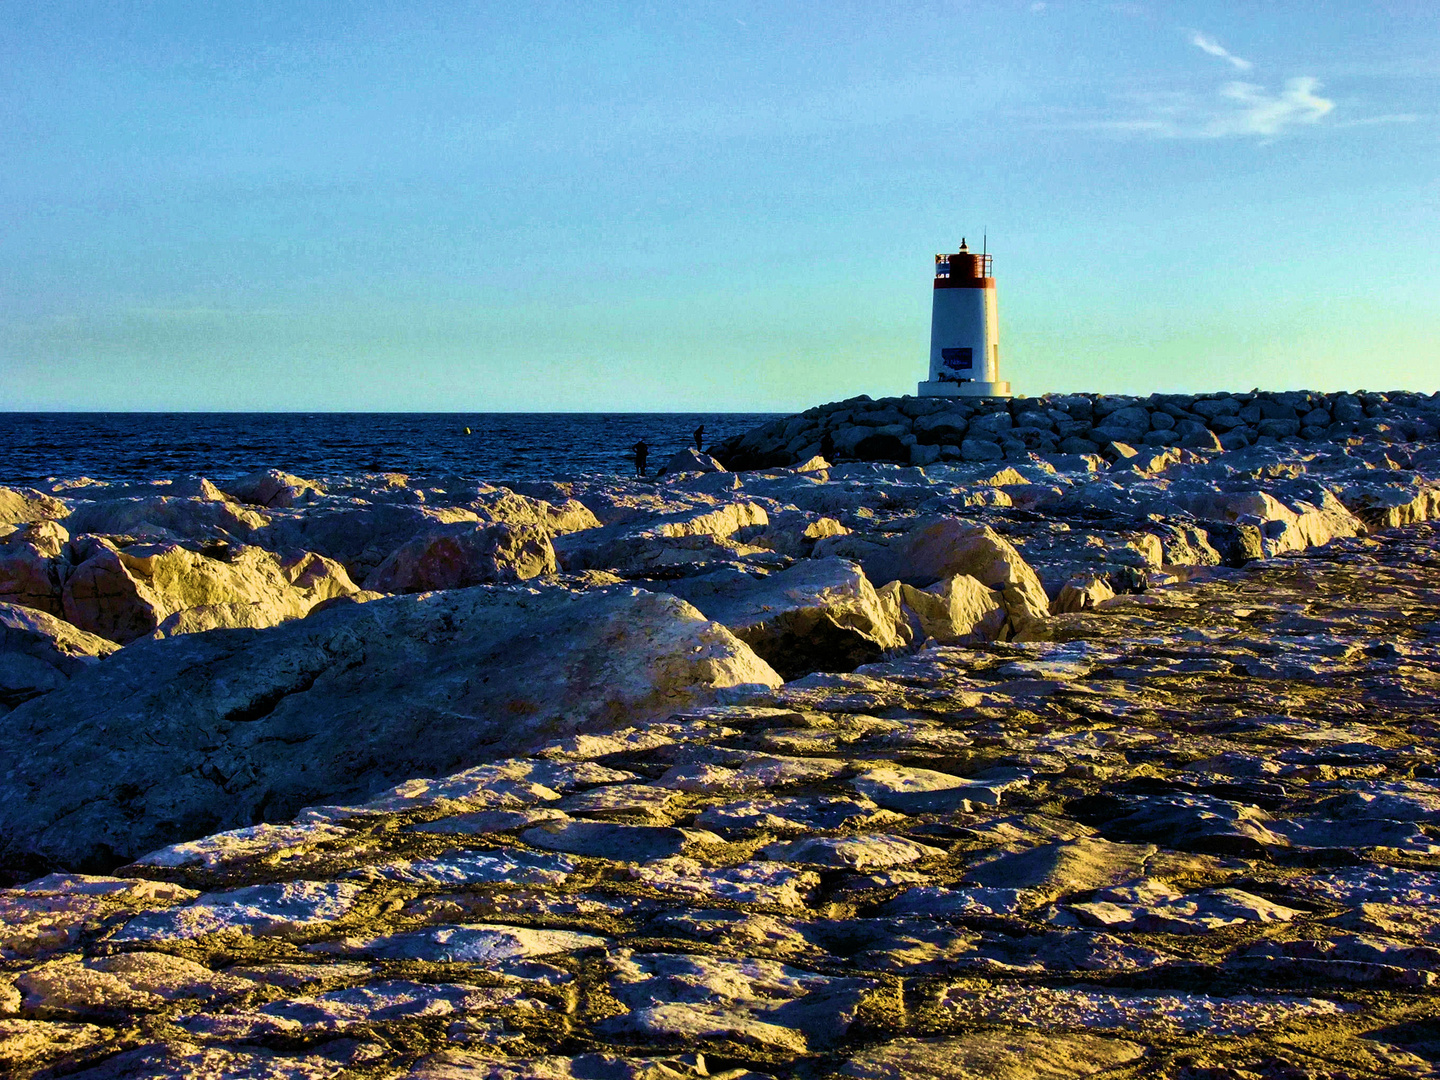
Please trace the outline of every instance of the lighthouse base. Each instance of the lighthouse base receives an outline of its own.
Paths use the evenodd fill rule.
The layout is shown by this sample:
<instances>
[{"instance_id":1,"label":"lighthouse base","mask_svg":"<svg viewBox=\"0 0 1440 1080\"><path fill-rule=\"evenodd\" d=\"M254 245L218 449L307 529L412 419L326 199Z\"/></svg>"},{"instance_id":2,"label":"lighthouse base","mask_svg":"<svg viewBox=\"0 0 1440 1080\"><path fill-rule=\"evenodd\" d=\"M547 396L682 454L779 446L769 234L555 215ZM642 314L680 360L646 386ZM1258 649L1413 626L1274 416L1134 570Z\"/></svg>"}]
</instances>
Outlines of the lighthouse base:
<instances>
[{"instance_id":1,"label":"lighthouse base","mask_svg":"<svg viewBox=\"0 0 1440 1080\"><path fill-rule=\"evenodd\" d=\"M1009 381L988 382L971 380L963 382L939 381L923 381L918 384L917 395L921 397L957 397L964 398L975 397L1008 398L1012 397Z\"/></svg>"}]
</instances>

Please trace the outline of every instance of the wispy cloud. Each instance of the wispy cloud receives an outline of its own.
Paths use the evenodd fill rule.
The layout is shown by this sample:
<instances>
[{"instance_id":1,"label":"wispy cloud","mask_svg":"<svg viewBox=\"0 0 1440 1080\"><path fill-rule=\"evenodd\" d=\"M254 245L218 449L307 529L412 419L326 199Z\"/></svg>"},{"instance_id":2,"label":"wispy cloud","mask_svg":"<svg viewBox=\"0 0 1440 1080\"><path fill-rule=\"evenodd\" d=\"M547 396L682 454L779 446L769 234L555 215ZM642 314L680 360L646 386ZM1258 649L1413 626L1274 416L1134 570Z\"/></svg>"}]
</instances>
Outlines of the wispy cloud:
<instances>
[{"instance_id":1,"label":"wispy cloud","mask_svg":"<svg viewBox=\"0 0 1440 1080\"><path fill-rule=\"evenodd\" d=\"M1169 139L1214 139L1248 136L1266 138L1281 135L1288 130L1316 124L1334 109L1334 102L1318 94L1321 84L1313 77L1289 78L1278 92L1255 83L1235 81L1224 84L1212 98L1185 92L1172 92L1131 95L1136 115L1087 125L1111 131Z\"/></svg>"},{"instance_id":2,"label":"wispy cloud","mask_svg":"<svg viewBox=\"0 0 1440 1080\"><path fill-rule=\"evenodd\" d=\"M1205 134L1214 137L1229 135L1276 135L1286 127L1316 123L1333 110L1335 102L1316 94L1321 85L1317 79L1308 76L1287 79L1283 91L1273 95L1263 87L1252 83L1230 82L1220 89L1221 97L1234 104L1234 110L1219 113L1209 121Z\"/></svg>"},{"instance_id":3,"label":"wispy cloud","mask_svg":"<svg viewBox=\"0 0 1440 1080\"><path fill-rule=\"evenodd\" d=\"M1246 71L1250 70L1253 66L1251 62L1233 54L1223 47L1218 41L1198 30L1194 30L1190 32L1190 42L1206 53L1225 60L1239 70Z\"/></svg>"}]
</instances>

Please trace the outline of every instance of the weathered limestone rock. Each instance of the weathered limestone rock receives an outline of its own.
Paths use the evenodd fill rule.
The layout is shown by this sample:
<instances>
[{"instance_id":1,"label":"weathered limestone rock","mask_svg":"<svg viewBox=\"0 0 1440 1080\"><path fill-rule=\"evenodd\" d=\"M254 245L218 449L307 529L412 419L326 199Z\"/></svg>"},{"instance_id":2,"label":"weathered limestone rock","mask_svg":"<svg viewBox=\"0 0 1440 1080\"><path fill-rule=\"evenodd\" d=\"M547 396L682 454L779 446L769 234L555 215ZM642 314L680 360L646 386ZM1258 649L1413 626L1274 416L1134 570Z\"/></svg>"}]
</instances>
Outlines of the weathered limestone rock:
<instances>
[{"instance_id":1,"label":"weathered limestone rock","mask_svg":"<svg viewBox=\"0 0 1440 1080\"><path fill-rule=\"evenodd\" d=\"M860 567L842 558L802 560L792 568L760 578L732 570L669 584L669 589L733 632L785 678L793 678L817 670L850 670L904 644L897 631L894 613L883 604Z\"/></svg>"},{"instance_id":2,"label":"weathered limestone rock","mask_svg":"<svg viewBox=\"0 0 1440 1080\"><path fill-rule=\"evenodd\" d=\"M31 489L20 489L0 486L0 524L21 524L49 520L63 519L69 514L70 508L64 501Z\"/></svg>"},{"instance_id":3,"label":"weathered limestone rock","mask_svg":"<svg viewBox=\"0 0 1440 1080\"><path fill-rule=\"evenodd\" d=\"M482 522L500 523L512 526L531 526L552 536L599 527L601 523L589 509L576 499L566 498L556 503L523 495L506 488L486 485L477 491L476 498L469 505Z\"/></svg>"},{"instance_id":4,"label":"weathered limestone rock","mask_svg":"<svg viewBox=\"0 0 1440 1080\"><path fill-rule=\"evenodd\" d=\"M22 525L9 535L0 537L0 602L13 603L59 615L63 613L61 594L65 565L65 553L69 532L57 522L46 519Z\"/></svg>"},{"instance_id":5,"label":"weathered limestone rock","mask_svg":"<svg viewBox=\"0 0 1440 1080\"><path fill-rule=\"evenodd\" d=\"M342 563L354 581L364 585L366 576L402 544L449 524L460 522L478 523L480 517L474 510L463 507L428 507L405 504L372 503L355 506L320 506L308 509L298 516L280 517L252 537L254 543L273 551L308 550Z\"/></svg>"},{"instance_id":6,"label":"weathered limestone rock","mask_svg":"<svg viewBox=\"0 0 1440 1080\"><path fill-rule=\"evenodd\" d=\"M365 579L367 589L382 592L412 592L526 580L557 571L555 556L548 532L534 526L501 524L478 527L464 522L450 525L401 545Z\"/></svg>"},{"instance_id":7,"label":"weathered limestone rock","mask_svg":"<svg viewBox=\"0 0 1440 1080\"><path fill-rule=\"evenodd\" d=\"M124 644L155 632L168 636L225 627L266 627L306 615L318 603L357 592L341 565L309 552L285 561L257 546L223 550L224 558L213 558L173 544L139 545L121 550L102 537L84 537L73 545L75 564L67 576L62 596L66 618L82 629Z\"/></svg>"},{"instance_id":8,"label":"weathered limestone rock","mask_svg":"<svg viewBox=\"0 0 1440 1080\"><path fill-rule=\"evenodd\" d=\"M271 469L250 474L230 484L224 489L227 494L242 502L269 508L289 508L324 494L324 487L313 481L309 481L277 469Z\"/></svg>"},{"instance_id":9,"label":"weathered limestone rock","mask_svg":"<svg viewBox=\"0 0 1440 1080\"><path fill-rule=\"evenodd\" d=\"M983 585L1000 592L1012 627L1019 632L1048 617L1049 600L1037 575L1010 543L989 528L949 516L922 520L901 537L882 544L855 536L824 540L816 545L816 557L831 555L856 558L872 580L897 580L913 586L927 586L958 574L973 577Z\"/></svg>"},{"instance_id":10,"label":"weathered limestone rock","mask_svg":"<svg viewBox=\"0 0 1440 1080\"><path fill-rule=\"evenodd\" d=\"M1051 605L1051 614L1069 613L1095 608L1100 604L1115 597L1115 592L1104 578L1094 574L1088 574L1079 576L1067 582Z\"/></svg>"},{"instance_id":11,"label":"weathered limestone rock","mask_svg":"<svg viewBox=\"0 0 1440 1080\"><path fill-rule=\"evenodd\" d=\"M987 587L969 574L954 574L922 590L898 581L886 585L880 592L881 598L897 602L910 629L912 641L922 642L928 638L942 644L955 644L969 639L992 640L999 638L1006 625L1007 614L1002 594Z\"/></svg>"},{"instance_id":12,"label":"weathered limestone rock","mask_svg":"<svg viewBox=\"0 0 1440 1080\"><path fill-rule=\"evenodd\" d=\"M673 455L659 471L657 475L662 476L684 473L709 473L726 471L721 463L713 457L700 451L688 447Z\"/></svg>"},{"instance_id":13,"label":"weathered limestone rock","mask_svg":"<svg viewBox=\"0 0 1440 1080\"><path fill-rule=\"evenodd\" d=\"M10 709L28 699L64 686L68 680L120 647L113 642L83 631L47 613L8 603L0 603L0 705Z\"/></svg>"},{"instance_id":14,"label":"weathered limestone rock","mask_svg":"<svg viewBox=\"0 0 1440 1080\"><path fill-rule=\"evenodd\" d=\"M84 533L109 536L125 536L156 541L181 540L244 542L269 522L269 516L230 503L201 498L179 498L167 496L146 496L80 504L65 521L66 528L74 537Z\"/></svg>"},{"instance_id":15,"label":"weathered limestone rock","mask_svg":"<svg viewBox=\"0 0 1440 1080\"><path fill-rule=\"evenodd\" d=\"M741 641L676 598L623 588L579 594L560 589L481 588L349 604L263 631L246 630L139 643L70 681L70 686L24 704L0 719L0 738L19 750L0 795L0 849L11 864L27 858L73 866L110 865L178 840L292 813L307 802L362 798L403 778L451 772L573 732L598 732L711 701L728 686L779 686L780 678Z\"/></svg>"},{"instance_id":16,"label":"weathered limestone rock","mask_svg":"<svg viewBox=\"0 0 1440 1080\"><path fill-rule=\"evenodd\" d=\"M704 560L726 550L724 542L741 530L769 524L765 508L754 502L736 501L643 519L638 522L626 521L556 538L554 545L559 564L564 570L613 569L623 572L639 572Z\"/></svg>"}]
</instances>

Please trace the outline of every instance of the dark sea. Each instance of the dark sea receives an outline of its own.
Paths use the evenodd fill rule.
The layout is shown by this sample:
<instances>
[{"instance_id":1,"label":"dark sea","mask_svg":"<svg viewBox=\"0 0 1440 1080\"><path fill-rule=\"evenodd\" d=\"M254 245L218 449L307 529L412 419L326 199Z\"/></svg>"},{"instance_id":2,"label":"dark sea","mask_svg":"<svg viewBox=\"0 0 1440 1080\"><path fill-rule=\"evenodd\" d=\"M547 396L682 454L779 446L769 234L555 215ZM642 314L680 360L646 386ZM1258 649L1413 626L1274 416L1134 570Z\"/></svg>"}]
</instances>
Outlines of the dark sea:
<instances>
[{"instance_id":1,"label":"dark sea","mask_svg":"<svg viewBox=\"0 0 1440 1080\"><path fill-rule=\"evenodd\" d=\"M773 414L714 413L632 414L485 413L404 414L398 413L0 413L0 485L34 485L81 476L107 481L174 480L198 475L218 481L274 467L305 477L393 471L419 478L449 476L491 480L536 480L634 474L630 447L643 438L650 446L648 470L652 473L676 451L693 444L692 431L703 422L706 446L770 420Z\"/></svg>"}]
</instances>

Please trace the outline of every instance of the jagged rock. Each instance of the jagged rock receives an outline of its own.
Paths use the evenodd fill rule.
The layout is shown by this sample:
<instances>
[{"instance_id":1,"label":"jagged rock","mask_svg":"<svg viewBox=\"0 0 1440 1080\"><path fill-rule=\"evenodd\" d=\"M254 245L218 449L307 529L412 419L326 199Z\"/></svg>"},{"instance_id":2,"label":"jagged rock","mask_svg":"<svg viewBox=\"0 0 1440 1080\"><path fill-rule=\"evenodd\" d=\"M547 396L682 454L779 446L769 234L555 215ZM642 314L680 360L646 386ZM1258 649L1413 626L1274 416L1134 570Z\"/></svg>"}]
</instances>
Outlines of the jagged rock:
<instances>
[{"instance_id":1,"label":"jagged rock","mask_svg":"<svg viewBox=\"0 0 1440 1080\"><path fill-rule=\"evenodd\" d=\"M674 454L658 472L658 476L672 475L682 473L709 473L726 471L723 465L713 457L692 448L686 448Z\"/></svg>"},{"instance_id":2,"label":"jagged rock","mask_svg":"<svg viewBox=\"0 0 1440 1080\"><path fill-rule=\"evenodd\" d=\"M461 507L429 507L401 504L374 503L360 506L319 506L307 509L297 516L280 517L252 537L253 542L272 551L308 550L342 563L354 581L364 584L366 576L402 544L447 525L459 522L479 523L479 515L472 509Z\"/></svg>"},{"instance_id":3,"label":"jagged rock","mask_svg":"<svg viewBox=\"0 0 1440 1080\"><path fill-rule=\"evenodd\" d=\"M478 489L475 500L468 504L482 522L501 523L512 526L529 526L543 531L552 536L599 527L601 523L584 504L573 498L565 498L556 503L542 499L532 498L503 487Z\"/></svg>"},{"instance_id":4,"label":"jagged rock","mask_svg":"<svg viewBox=\"0 0 1440 1080\"><path fill-rule=\"evenodd\" d=\"M846 535L851 531L834 518L802 511L771 511L766 513L768 518L767 528L752 540L755 544L794 558L803 558L810 555L816 542L831 536Z\"/></svg>"},{"instance_id":5,"label":"jagged rock","mask_svg":"<svg viewBox=\"0 0 1440 1080\"><path fill-rule=\"evenodd\" d=\"M1065 583L1050 608L1052 614L1070 613L1094 608L1105 601L1114 598L1116 594L1107 581L1098 575L1090 574L1076 577Z\"/></svg>"},{"instance_id":6,"label":"jagged rock","mask_svg":"<svg viewBox=\"0 0 1440 1080\"><path fill-rule=\"evenodd\" d=\"M879 591L881 598L899 606L902 617L909 626L911 640L918 641L932 639L941 644L954 644L971 639L996 640L1006 626L1007 613L1002 594L985 586L970 574L954 574L922 590L898 581L892 582Z\"/></svg>"},{"instance_id":7,"label":"jagged rock","mask_svg":"<svg viewBox=\"0 0 1440 1080\"><path fill-rule=\"evenodd\" d=\"M764 849L765 857L777 861L833 868L849 868L859 870L896 866L943 855L944 851L900 837L882 834L837 838L816 838L771 844Z\"/></svg>"},{"instance_id":8,"label":"jagged rock","mask_svg":"<svg viewBox=\"0 0 1440 1080\"><path fill-rule=\"evenodd\" d=\"M112 1038L113 1030L90 1024L53 1022L24 1019L0 1019L0 1068L17 1077L23 1076L32 1070L46 1066L56 1059L87 1050Z\"/></svg>"},{"instance_id":9,"label":"jagged rock","mask_svg":"<svg viewBox=\"0 0 1440 1080\"><path fill-rule=\"evenodd\" d=\"M464 522L444 527L401 545L365 579L367 589L383 592L409 592L460 588L482 584L522 581L557 571L555 555L548 533L535 527L500 524L478 527Z\"/></svg>"},{"instance_id":10,"label":"jagged rock","mask_svg":"<svg viewBox=\"0 0 1440 1080\"><path fill-rule=\"evenodd\" d=\"M224 492L242 502L269 508L289 508L324 494L324 487L313 481L309 481L277 469L271 469L250 474L228 485Z\"/></svg>"},{"instance_id":11,"label":"jagged rock","mask_svg":"<svg viewBox=\"0 0 1440 1080\"><path fill-rule=\"evenodd\" d=\"M123 644L150 634L169 636L225 627L265 627L304 616L320 602L358 592L341 565L308 552L284 561L262 548L250 546L224 550L224 558L212 558L174 544L138 545L120 550L104 538L87 536L73 545L75 563L64 582L63 601L66 618L81 629Z\"/></svg>"},{"instance_id":12,"label":"jagged rock","mask_svg":"<svg viewBox=\"0 0 1440 1080\"><path fill-rule=\"evenodd\" d=\"M58 615L63 615L62 582L66 569L65 550L70 537L67 530L57 522L44 519L23 525L7 536L0 537L0 602L12 603Z\"/></svg>"},{"instance_id":13,"label":"jagged rock","mask_svg":"<svg viewBox=\"0 0 1440 1080\"><path fill-rule=\"evenodd\" d=\"M639 524L626 521L555 538L557 560L564 570L609 569L636 572L705 561L719 554L730 554L724 542L741 530L769 524L766 512L757 502L736 501L643 519Z\"/></svg>"},{"instance_id":14,"label":"jagged rock","mask_svg":"<svg viewBox=\"0 0 1440 1080\"><path fill-rule=\"evenodd\" d=\"M340 608L267 630L191 636L134 645L56 691L0 717L0 736L24 750L13 760L0 800L0 848L12 863L25 857L79 866L110 864L201 833L291 814L306 802L366 796L404 777L448 772L553 738L557 731L599 731L712 700L726 686L779 686L780 678L743 643L678 599L634 590L590 591L479 588L385 599Z\"/></svg>"},{"instance_id":15,"label":"jagged rock","mask_svg":"<svg viewBox=\"0 0 1440 1080\"><path fill-rule=\"evenodd\" d=\"M242 508L233 503L200 498L181 498L166 496L145 496L79 504L65 521L65 526L73 537L85 533L107 536L123 536L159 542L176 540L246 542L258 530L269 524L270 518L261 512Z\"/></svg>"},{"instance_id":16,"label":"jagged rock","mask_svg":"<svg viewBox=\"0 0 1440 1080\"><path fill-rule=\"evenodd\" d=\"M1050 601L1037 575L1010 543L998 535L993 529L949 516L922 520L900 538L881 544L854 536L821 541L816 547L816 557L833 555L858 559L871 580L896 581L923 587L956 575L966 575L1001 593L1010 622L1018 630L1046 620Z\"/></svg>"},{"instance_id":17,"label":"jagged rock","mask_svg":"<svg viewBox=\"0 0 1440 1080\"><path fill-rule=\"evenodd\" d=\"M896 613L885 606L858 565L836 557L804 560L786 570L759 579L734 569L674 583L666 586L710 618L726 626L787 679L818 670L848 670L879 658L884 652L904 644L897 632Z\"/></svg>"},{"instance_id":18,"label":"jagged rock","mask_svg":"<svg viewBox=\"0 0 1440 1080\"><path fill-rule=\"evenodd\" d=\"M47 613L9 603L0 603L0 706L11 708L28 699L59 688L67 683L69 679L119 648L115 643L84 631Z\"/></svg>"},{"instance_id":19,"label":"jagged rock","mask_svg":"<svg viewBox=\"0 0 1440 1080\"><path fill-rule=\"evenodd\" d=\"M63 519L70 513L70 507L62 500L32 489L0 486L0 525L17 524Z\"/></svg>"}]
</instances>

